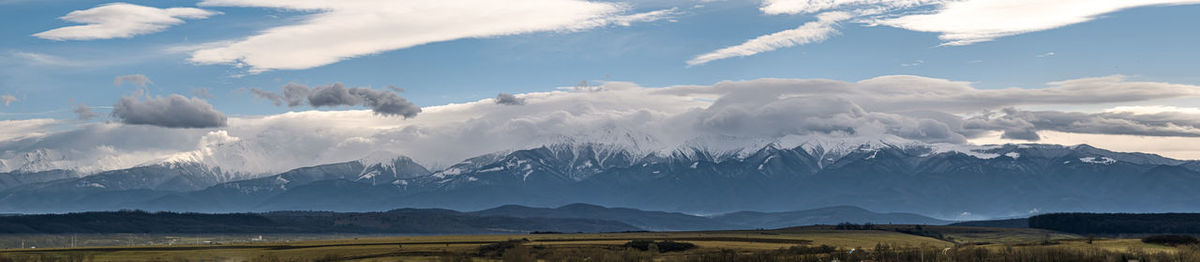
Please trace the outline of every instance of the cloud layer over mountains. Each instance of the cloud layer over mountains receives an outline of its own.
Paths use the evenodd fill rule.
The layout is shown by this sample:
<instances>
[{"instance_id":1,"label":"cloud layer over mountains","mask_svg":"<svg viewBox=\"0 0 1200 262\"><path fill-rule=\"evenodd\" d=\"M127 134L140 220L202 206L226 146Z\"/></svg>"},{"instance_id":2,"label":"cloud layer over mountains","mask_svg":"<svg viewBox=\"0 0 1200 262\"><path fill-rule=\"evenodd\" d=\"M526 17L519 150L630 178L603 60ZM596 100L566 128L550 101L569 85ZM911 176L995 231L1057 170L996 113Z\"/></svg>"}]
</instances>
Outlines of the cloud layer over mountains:
<instances>
[{"instance_id":1,"label":"cloud layer over mountains","mask_svg":"<svg viewBox=\"0 0 1200 262\"><path fill-rule=\"evenodd\" d=\"M372 110L291 112L277 115L229 117L224 127L178 129L114 123L88 123L62 132L41 120L5 121L17 128L0 145L3 170L56 168L83 166L104 169L169 159L204 162L243 172L276 172L301 166L352 160L378 151L407 155L430 167L444 167L471 156L561 142L592 142L620 144L642 153L667 151L683 146L699 146L715 150L736 149L762 143L806 138L904 141L963 144L982 137L999 136L1026 141L1040 141L1039 131L1148 136L1199 137L1200 116L1188 110L1085 112L1036 111L1027 108L1051 105L1104 105L1200 96L1200 87L1167 83L1131 81L1120 75L1053 82L1041 89L976 89L968 82L904 75L878 77L855 82L815 79L765 79L721 82L713 85L648 88L625 82L609 82L584 90L557 91L499 96L468 103L419 108L389 99L396 93L334 85L312 88L296 85L283 86L280 92L250 90L256 95L283 106L367 105ZM130 98L130 108L165 106L167 112L189 99L185 97ZM122 114L118 118L133 124L149 116ZM519 107L503 101L523 101Z\"/></svg>"}]
</instances>

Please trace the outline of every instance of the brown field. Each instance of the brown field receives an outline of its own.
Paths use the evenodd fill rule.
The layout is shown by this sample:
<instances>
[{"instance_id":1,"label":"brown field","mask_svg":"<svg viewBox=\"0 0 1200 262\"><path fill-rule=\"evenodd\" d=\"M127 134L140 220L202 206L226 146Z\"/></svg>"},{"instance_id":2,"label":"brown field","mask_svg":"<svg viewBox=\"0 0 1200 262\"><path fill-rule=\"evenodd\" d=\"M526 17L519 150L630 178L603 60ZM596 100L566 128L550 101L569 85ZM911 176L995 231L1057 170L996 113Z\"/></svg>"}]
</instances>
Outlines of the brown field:
<instances>
[{"instance_id":1,"label":"brown field","mask_svg":"<svg viewBox=\"0 0 1200 262\"><path fill-rule=\"evenodd\" d=\"M365 237L342 239L247 243L159 245L36 249L0 249L0 261L486 261L495 260L518 261L572 261L576 259L595 261L755 261L766 260L789 261L827 261L834 258L844 261L865 261L891 254L895 258L888 261L909 261L904 256L920 257L926 261L962 261L954 258L970 252L974 256L1033 253L1117 255L1176 256L1177 260L1152 258L1141 261L1183 261L1198 252L1192 249L1145 244L1136 239L1096 239L1090 245L1084 237L1033 229L1008 229L924 226L918 234L912 233L911 225L887 225L874 230L835 230L829 227L806 227L771 230L687 232L649 232L581 234L539 234ZM684 251L662 253L625 248L625 243L633 240L671 241L691 243L697 247ZM506 241L517 244L501 251L487 251L487 246ZM818 252L806 250L824 245L837 250L830 252ZM1025 261L1067 261L1057 259L1035 260Z\"/></svg>"}]
</instances>

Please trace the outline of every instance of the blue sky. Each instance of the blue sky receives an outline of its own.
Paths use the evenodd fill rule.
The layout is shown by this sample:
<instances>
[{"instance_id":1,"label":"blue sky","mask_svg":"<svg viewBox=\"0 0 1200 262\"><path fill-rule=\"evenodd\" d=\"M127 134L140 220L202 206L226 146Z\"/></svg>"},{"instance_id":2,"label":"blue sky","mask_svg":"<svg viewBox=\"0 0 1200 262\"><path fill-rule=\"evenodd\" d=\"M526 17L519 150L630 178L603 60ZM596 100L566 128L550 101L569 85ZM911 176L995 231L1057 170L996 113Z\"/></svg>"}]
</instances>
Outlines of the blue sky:
<instances>
[{"instance_id":1,"label":"blue sky","mask_svg":"<svg viewBox=\"0 0 1200 262\"><path fill-rule=\"evenodd\" d=\"M812 14L766 15L759 11L761 3L750 1L682 2L635 5L634 13L676 6L680 12L671 18L623 26L608 26L574 32L545 32L439 42L344 60L333 64L302 70L279 70L247 75L244 70L228 65L200 65L187 61L188 52L167 52L169 48L247 37L258 31L302 19L308 12L261 8L204 7L224 13L205 19L190 20L161 32L125 38L78 41L54 41L31 36L37 32L77 24L56 19L71 11L88 9L108 2L82 1L18 1L5 3L0 14L6 20L0 43L6 61L0 67L0 92L20 99L4 109L3 119L71 117L72 101L93 106L99 114L121 96L136 88L111 86L114 76L143 73L153 81L148 92L159 95L174 93L190 95L195 88L206 88L215 97L208 101L229 115L280 113L288 110L234 91L240 88L274 89L289 82L318 85L340 82L350 86L383 87L393 85L408 90L403 96L421 106L473 101L505 93L545 91L587 80L633 81L644 86L664 86L762 78L820 78L855 81L882 75L907 74L974 82L978 88L1041 87L1049 81L1120 74L1148 80L1200 85L1197 65L1200 55L1192 46L1200 36L1193 25L1200 23L1200 5L1138 7L1106 14L1092 21L963 46L941 46L936 34L884 26L871 27L849 23L838 25L839 33L826 41L745 57L721 60L688 68L684 62L696 55L738 43L753 37L791 28L814 19ZM195 7L195 1L129 1L134 4L156 7ZM62 64L40 64L19 54L36 54L62 60Z\"/></svg>"},{"instance_id":2,"label":"blue sky","mask_svg":"<svg viewBox=\"0 0 1200 262\"><path fill-rule=\"evenodd\" d=\"M1200 39L1200 0L1111 1L1107 0L840 0L654 0L632 1L566 0L330 0L56 1L0 0L0 127L0 171L63 169L108 170L181 157L246 172L274 172L302 166L356 159L366 152L383 151L408 155L432 167L486 153L535 146L562 140L621 143L628 137L646 138L640 150L665 150L719 137L739 141L811 141L795 137L831 137L856 141L904 141L965 146L1005 143L1089 144L1107 149L1154 153L1182 159L1200 159L1200 73L1200 53L1193 47ZM116 79L147 79L147 85L114 83ZM270 155L270 160L244 161L238 157ZM586 80L593 88L572 88Z\"/></svg>"}]
</instances>

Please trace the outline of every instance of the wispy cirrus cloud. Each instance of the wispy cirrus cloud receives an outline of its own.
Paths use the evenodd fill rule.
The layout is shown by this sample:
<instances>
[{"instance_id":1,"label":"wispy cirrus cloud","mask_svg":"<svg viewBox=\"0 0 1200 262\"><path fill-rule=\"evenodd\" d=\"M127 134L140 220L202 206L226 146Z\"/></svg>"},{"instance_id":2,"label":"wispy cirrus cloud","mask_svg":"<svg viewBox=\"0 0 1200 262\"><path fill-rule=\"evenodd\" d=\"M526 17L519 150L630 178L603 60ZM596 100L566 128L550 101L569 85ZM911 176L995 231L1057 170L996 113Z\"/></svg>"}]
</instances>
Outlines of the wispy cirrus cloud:
<instances>
[{"instance_id":1,"label":"wispy cirrus cloud","mask_svg":"<svg viewBox=\"0 0 1200 262\"><path fill-rule=\"evenodd\" d=\"M144 75L140 74L132 74L130 75L124 75L115 77L113 83L114 86L120 86L127 83L140 87L144 87L153 83L149 78Z\"/></svg>"},{"instance_id":2,"label":"wispy cirrus cloud","mask_svg":"<svg viewBox=\"0 0 1200 262\"><path fill-rule=\"evenodd\" d=\"M1109 0L1100 1L1078 0L1048 1L1026 0L967 0L957 1L935 0L819 0L764 0L760 9L763 13L773 15L791 15L816 14L817 21L804 24L798 28L758 37L738 45L699 55L687 62L689 67L731 57L748 56L783 48L820 42L836 33L831 26L843 21L849 21L870 26L880 25L920 32L938 33L943 46L959 46L995 40L999 38L1026 33L1053 29L1094 20L1106 14L1136 7L1198 4L1200 0L1163 0L1131 1ZM821 18L833 13L852 14L852 16L833 21Z\"/></svg>"},{"instance_id":3,"label":"wispy cirrus cloud","mask_svg":"<svg viewBox=\"0 0 1200 262\"><path fill-rule=\"evenodd\" d=\"M251 73L273 70L291 70L318 67L350 58L438 42L467 38L479 38L549 31L575 31L610 25L626 26L632 23L658 20L670 16L674 11L670 9L625 15L629 7L619 3L572 0L493 1L489 0L420 0L400 1L378 0L297 1L207 0L200 3L204 6L274 8L312 12L297 23L268 29L247 38L199 48L193 52L190 61L202 64L234 64L247 67Z\"/></svg>"},{"instance_id":4,"label":"wispy cirrus cloud","mask_svg":"<svg viewBox=\"0 0 1200 262\"><path fill-rule=\"evenodd\" d=\"M816 21L808 22L796 28L758 37L740 44L697 56L686 62L690 66L695 66L722 59L755 55L761 53L794 46L824 41L831 36L839 32L834 27L839 23L852 17L849 13L841 12L829 12L818 15Z\"/></svg>"},{"instance_id":5,"label":"wispy cirrus cloud","mask_svg":"<svg viewBox=\"0 0 1200 262\"><path fill-rule=\"evenodd\" d=\"M60 18L65 21L85 24L58 28L34 34L35 37L51 40L90 40L120 38L130 38L135 36L163 31L172 26L185 23L184 19L203 19L222 13L214 11L195 8L157 8L125 3L111 3L98 6L90 9L73 11Z\"/></svg>"}]
</instances>

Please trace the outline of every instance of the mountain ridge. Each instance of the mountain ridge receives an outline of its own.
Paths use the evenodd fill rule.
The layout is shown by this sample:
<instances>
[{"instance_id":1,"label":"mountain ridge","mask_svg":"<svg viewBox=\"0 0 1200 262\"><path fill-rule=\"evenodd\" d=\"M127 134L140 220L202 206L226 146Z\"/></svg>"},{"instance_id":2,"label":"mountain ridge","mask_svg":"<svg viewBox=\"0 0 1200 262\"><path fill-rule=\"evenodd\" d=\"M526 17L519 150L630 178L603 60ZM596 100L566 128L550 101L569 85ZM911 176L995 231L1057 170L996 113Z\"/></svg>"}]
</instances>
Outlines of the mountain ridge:
<instances>
[{"instance_id":1,"label":"mountain ridge","mask_svg":"<svg viewBox=\"0 0 1200 262\"><path fill-rule=\"evenodd\" d=\"M445 207L468 211L508 204L559 206L577 202L689 213L721 213L740 210L785 211L816 206L851 205L889 212L915 212L952 220L1010 216L1036 211L1074 211L1070 208L1103 208L1088 201L1101 200L1116 204L1111 208L1136 208L1149 201L1136 190L1195 185L1200 172L1200 164L1148 154L1114 152L1093 147L1028 144L969 146L938 144L890 144L885 141L851 146L846 142L832 148L806 142L790 148L772 142L754 150L716 153L693 148L690 153L636 155L619 146L589 143L561 144L475 156L441 170L431 171L407 157L373 153L359 160L298 168L270 176L191 187L125 187L118 190L69 191L39 190L50 184L80 185L95 176L19 185L0 191L0 209L18 212L39 210L34 207L60 207L62 212L86 207L69 203L94 194L123 195L121 202L85 208L217 211L264 211L304 207L307 203L340 211L378 210L399 207ZM1184 196L1152 204L1149 211L1168 211L1195 207L1187 201L1195 197ZM1092 194L1095 188L1112 188L1110 196ZM996 209L978 210L977 206L995 203ZM54 195L60 191L69 197ZM1136 179L1145 176L1157 179Z\"/></svg>"}]
</instances>

